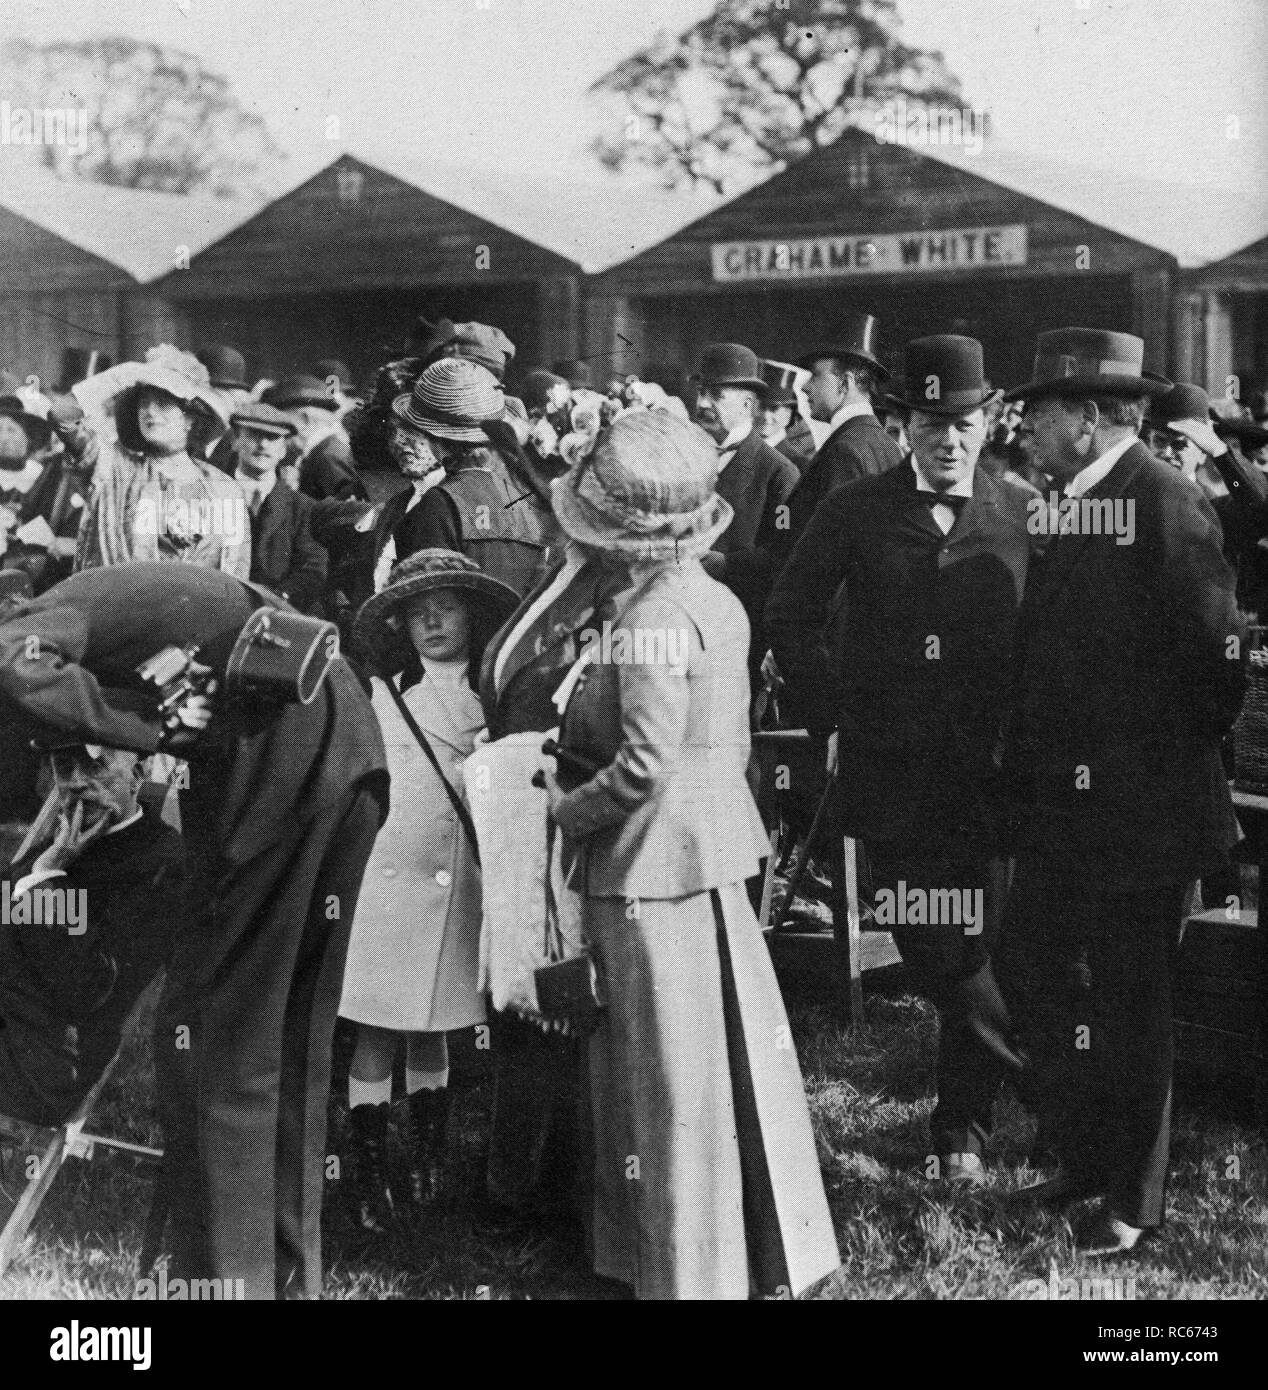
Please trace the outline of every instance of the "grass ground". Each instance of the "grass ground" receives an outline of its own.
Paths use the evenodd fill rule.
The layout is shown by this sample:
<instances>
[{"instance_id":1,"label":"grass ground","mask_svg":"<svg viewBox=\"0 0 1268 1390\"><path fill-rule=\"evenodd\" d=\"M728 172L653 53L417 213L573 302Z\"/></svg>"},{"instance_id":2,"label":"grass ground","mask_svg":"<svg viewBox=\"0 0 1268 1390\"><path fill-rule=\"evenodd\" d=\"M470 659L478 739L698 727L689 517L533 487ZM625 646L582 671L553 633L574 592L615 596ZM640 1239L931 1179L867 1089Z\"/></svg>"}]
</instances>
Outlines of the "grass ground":
<instances>
[{"instance_id":1,"label":"grass ground","mask_svg":"<svg viewBox=\"0 0 1268 1390\"><path fill-rule=\"evenodd\" d=\"M1105 1271L1074 1256L1069 1227L1057 1215L1016 1216L1001 1199L1035 1175L1026 1162L1032 1123L1011 1097L1001 1098L988 1186L975 1192L952 1191L925 1176L936 1023L932 1008L891 983L867 998L863 1030L844 1031L812 991L788 991L843 1266L812 1295L824 1299L1014 1299L1028 1296L1028 1280L1048 1280L1054 1264L1061 1279L1104 1277ZM326 1223L327 1297L338 1299L574 1299L612 1296L589 1274L579 1240L559 1231L486 1229L473 1216L481 1174L481 1148L489 1117L490 1087L486 1074L468 1069L456 1103L455 1198L415 1227L369 1243L353 1237L333 1193ZM1169 1222L1161 1239L1111 1273L1134 1282L1135 1298L1255 1299L1268 1297L1268 1142L1238 1115L1234 1097L1219 1087L1194 1083L1183 1090L1177 1106ZM121 1299L132 1298L152 1170L118 1153L100 1150L91 1163L67 1162L11 1269L0 1280L0 1298ZM99 1111L95 1128L140 1142L159 1142L152 1116L152 1078L144 1041L131 1044Z\"/></svg>"}]
</instances>

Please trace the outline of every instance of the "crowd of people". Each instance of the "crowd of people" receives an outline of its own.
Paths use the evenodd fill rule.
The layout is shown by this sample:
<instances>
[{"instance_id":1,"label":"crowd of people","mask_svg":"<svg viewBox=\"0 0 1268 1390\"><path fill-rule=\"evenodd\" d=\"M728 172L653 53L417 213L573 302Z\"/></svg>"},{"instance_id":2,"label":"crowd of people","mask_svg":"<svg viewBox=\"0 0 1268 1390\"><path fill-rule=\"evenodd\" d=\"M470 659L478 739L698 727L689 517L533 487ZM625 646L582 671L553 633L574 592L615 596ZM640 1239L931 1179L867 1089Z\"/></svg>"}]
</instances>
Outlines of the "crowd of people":
<instances>
[{"instance_id":1,"label":"crowd of people","mask_svg":"<svg viewBox=\"0 0 1268 1390\"><path fill-rule=\"evenodd\" d=\"M1170 968L1195 879L1208 903L1239 895L1224 743L1241 704L1248 633L1268 586L1268 422L1143 369L1144 343L1130 334L1069 327L1040 334L1031 380L1000 392L973 337L945 333L908 342L891 376L875 317L861 314L786 363L731 342L706 345L693 371L594 380L584 360L514 372L515 345L494 325L423 321L361 391L340 361L253 384L235 347L157 348L48 396L18 374L0 384L0 804L24 834L6 870L0 942L0 1112L41 1125L61 1123L109 1063L136 997L166 967L153 1045L175 1266L183 1277L242 1279L251 1298L319 1295L333 1033L339 1016L354 1030L338 1200L367 1240L445 1199L450 1184L450 1040L467 1029L491 1041L494 1091L483 1210L580 1220L596 1273L643 1298L740 1298L806 1291L840 1262L796 1052L755 904L776 824L823 864L831 835L857 841L869 907L940 1014L937 1101L929 1131L937 1181L983 1183L994 1102L1007 1082L1037 1118L1034 1160L1050 1174L1016 1201L1084 1206L1079 1246L1103 1257L1129 1252L1164 1220L1172 1071ZM816 765L776 799L754 773L753 732L806 729ZM84 891L84 930L54 935L24 903ZM403 1051L405 1178L388 1173L395 1065Z\"/></svg>"}]
</instances>

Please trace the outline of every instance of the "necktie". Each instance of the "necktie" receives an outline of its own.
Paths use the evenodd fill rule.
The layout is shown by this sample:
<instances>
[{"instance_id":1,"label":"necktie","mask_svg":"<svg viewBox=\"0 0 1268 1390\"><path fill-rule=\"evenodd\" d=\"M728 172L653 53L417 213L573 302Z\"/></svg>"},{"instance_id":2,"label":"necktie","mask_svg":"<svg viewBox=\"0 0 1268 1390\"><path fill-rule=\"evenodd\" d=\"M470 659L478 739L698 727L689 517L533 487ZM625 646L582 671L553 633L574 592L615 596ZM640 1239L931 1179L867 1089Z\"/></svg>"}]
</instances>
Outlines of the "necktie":
<instances>
[{"instance_id":1,"label":"necktie","mask_svg":"<svg viewBox=\"0 0 1268 1390\"><path fill-rule=\"evenodd\" d=\"M958 515L969 499L962 496L932 491L926 492L922 491L919 495L926 505L932 508L938 505L944 505L949 507Z\"/></svg>"}]
</instances>

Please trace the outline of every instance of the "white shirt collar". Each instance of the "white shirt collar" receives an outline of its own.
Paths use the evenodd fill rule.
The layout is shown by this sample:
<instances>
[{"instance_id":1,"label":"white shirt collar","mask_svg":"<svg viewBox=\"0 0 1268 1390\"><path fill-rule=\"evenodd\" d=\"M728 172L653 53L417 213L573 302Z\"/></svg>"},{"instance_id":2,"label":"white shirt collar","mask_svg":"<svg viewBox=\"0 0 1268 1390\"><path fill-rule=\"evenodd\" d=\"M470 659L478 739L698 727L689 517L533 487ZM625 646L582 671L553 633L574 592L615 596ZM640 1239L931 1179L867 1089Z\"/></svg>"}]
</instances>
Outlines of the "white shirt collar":
<instances>
[{"instance_id":1,"label":"white shirt collar","mask_svg":"<svg viewBox=\"0 0 1268 1390\"><path fill-rule=\"evenodd\" d=\"M1081 496L1103 480L1122 456L1139 440L1135 434L1128 434L1121 440L1112 446L1073 477L1064 490L1066 496L1077 497Z\"/></svg>"},{"instance_id":2,"label":"white shirt collar","mask_svg":"<svg viewBox=\"0 0 1268 1390\"><path fill-rule=\"evenodd\" d=\"M268 497L279 479L276 470L269 476L257 479L246 474L241 468L235 472L235 479L242 488L247 497L248 505L257 494L261 501Z\"/></svg>"},{"instance_id":3,"label":"white shirt collar","mask_svg":"<svg viewBox=\"0 0 1268 1390\"><path fill-rule=\"evenodd\" d=\"M734 452L753 430L755 423L751 420L742 422L730 431L721 443L717 445L719 453Z\"/></svg>"},{"instance_id":4,"label":"white shirt collar","mask_svg":"<svg viewBox=\"0 0 1268 1390\"><path fill-rule=\"evenodd\" d=\"M113 835L126 828L142 818L144 813L143 808L138 807L132 814L117 823L104 832L105 836Z\"/></svg>"},{"instance_id":5,"label":"white shirt collar","mask_svg":"<svg viewBox=\"0 0 1268 1390\"><path fill-rule=\"evenodd\" d=\"M973 494L973 485L975 469L970 473L969 477L958 482L943 490L935 489L928 481L920 470L915 455L911 454L910 462L916 477L917 491L926 493L941 491L945 495L967 498L971 498Z\"/></svg>"},{"instance_id":6,"label":"white shirt collar","mask_svg":"<svg viewBox=\"0 0 1268 1390\"><path fill-rule=\"evenodd\" d=\"M871 406L868 402L853 402L842 405L833 415L828 423L829 432L835 431L840 425L853 418L873 414Z\"/></svg>"}]
</instances>

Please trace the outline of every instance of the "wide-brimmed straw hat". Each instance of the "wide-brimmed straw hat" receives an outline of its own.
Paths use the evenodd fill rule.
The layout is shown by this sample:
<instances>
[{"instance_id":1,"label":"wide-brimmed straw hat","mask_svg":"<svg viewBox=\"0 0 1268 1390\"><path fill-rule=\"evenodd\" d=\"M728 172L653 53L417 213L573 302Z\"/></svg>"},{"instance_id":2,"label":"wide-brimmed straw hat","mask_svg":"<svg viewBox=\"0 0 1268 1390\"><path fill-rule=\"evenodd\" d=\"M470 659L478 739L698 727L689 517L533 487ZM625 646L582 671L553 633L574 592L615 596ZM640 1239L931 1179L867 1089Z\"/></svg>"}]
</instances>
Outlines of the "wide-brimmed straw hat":
<instances>
[{"instance_id":1,"label":"wide-brimmed straw hat","mask_svg":"<svg viewBox=\"0 0 1268 1390\"><path fill-rule=\"evenodd\" d=\"M119 443L132 452L143 452L145 448L137 418L139 392L148 387L163 392L181 404L197 418L190 437L191 452L196 452L228 426L227 409L211 385L207 368L193 355L166 343L147 350L144 363L125 362L76 384L71 393L89 415L98 410L113 414Z\"/></svg>"},{"instance_id":2,"label":"wide-brimmed straw hat","mask_svg":"<svg viewBox=\"0 0 1268 1390\"><path fill-rule=\"evenodd\" d=\"M506 620L521 601L516 590L482 570L475 562L458 552L442 548L428 548L415 552L392 567L386 588L363 603L355 619L352 636L353 648L375 669L386 674L399 670L412 651L401 606L418 595L445 589L459 591L472 606L473 620L472 646L482 645Z\"/></svg>"},{"instance_id":3,"label":"wide-brimmed straw hat","mask_svg":"<svg viewBox=\"0 0 1268 1390\"><path fill-rule=\"evenodd\" d=\"M622 415L598 435L592 452L552 485L552 506L563 531L576 542L633 559L658 560L699 557L725 532L733 517L732 507L716 492L717 452L715 444L700 428L661 410L636 410Z\"/></svg>"},{"instance_id":4,"label":"wide-brimmed straw hat","mask_svg":"<svg viewBox=\"0 0 1268 1390\"><path fill-rule=\"evenodd\" d=\"M404 424L427 434L460 442L488 442L482 422L503 417L506 407L504 394L492 372L465 358L447 357L431 364L420 375L411 392L400 395L393 402L393 412Z\"/></svg>"}]
</instances>

